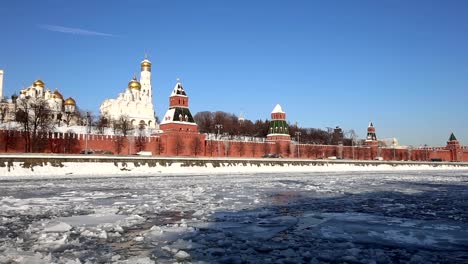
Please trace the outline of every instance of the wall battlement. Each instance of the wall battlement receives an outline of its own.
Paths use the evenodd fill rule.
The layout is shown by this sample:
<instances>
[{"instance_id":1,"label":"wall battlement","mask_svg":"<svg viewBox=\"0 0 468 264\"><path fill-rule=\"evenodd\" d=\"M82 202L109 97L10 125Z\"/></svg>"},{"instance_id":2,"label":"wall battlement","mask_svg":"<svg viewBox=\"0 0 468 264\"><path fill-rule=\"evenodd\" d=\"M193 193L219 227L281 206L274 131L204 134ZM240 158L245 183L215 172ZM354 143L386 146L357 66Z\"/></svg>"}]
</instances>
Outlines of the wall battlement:
<instances>
[{"instance_id":1,"label":"wall battlement","mask_svg":"<svg viewBox=\"0 0 468 264\"><path fill-rule=\"evenodd\" d=\"M432 147L413 149L377 147L373 145L355 146L297 144L292 141L283 141L285 140L259 142L232 140L221 140L207 139L204 134L180 132L165 132L149 136L128 136L89 134L86 138L86 134L64 133L49 133L38 138L43 142L37 152L42 153L54 153L77 154L85 149L96 150L101 153L105 152L120 155L132 155L140 151L149 151L155 156L209 157L258 158L262 157L266 154L278 154L285 158L316 159L326 159L333 158L351 160L370 160L381 159L391 161L468 161L468 146L451 145L447 147ZM0 153L24 153L24 133L20 131L6 130L0 130Z\"/></svg>"}]
</instances>

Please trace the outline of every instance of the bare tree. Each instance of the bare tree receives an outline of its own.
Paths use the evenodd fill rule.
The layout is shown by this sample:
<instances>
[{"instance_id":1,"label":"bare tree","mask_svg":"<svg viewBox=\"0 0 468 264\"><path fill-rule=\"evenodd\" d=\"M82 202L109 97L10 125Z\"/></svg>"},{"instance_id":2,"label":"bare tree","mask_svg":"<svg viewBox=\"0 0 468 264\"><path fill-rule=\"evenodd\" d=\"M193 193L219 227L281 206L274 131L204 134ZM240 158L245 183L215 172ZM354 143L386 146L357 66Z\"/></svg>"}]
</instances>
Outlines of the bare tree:
<instances>
[{"instance_id":1,"label":"bare tree","mask_svg":"<svg viewBox=\"0 0 468 264\"><path fill-rule=\"evenodd\" d=\"M127 137L133 129L133 126L132 126L130 121L126 115L121 115L118 120L113 120L112 122L112 126L115 134L118 135L123 135L121 136L117 136L115 140L115 148L117 153L120 154L123 149L124 148ZM130 149L129 147L129 151L130 153Z\"/></svg>"},{"instance_id":2,"label":"bare tree","mask_svg":"<svg viewBox=\"0 0 468 264\"><path fill-rule=\"evenodd\" d=\"M117 135L118 136L114 136L114 147L116 151L117 154L120 154L122 152L124 145L125 138L123 136Z\"/></svg>"},{"instance_id":3,"label":"bare tree","mask_svg":"<svg viewBox=\"0 0 468 264\"><path fill-rule=\"evenodd\" d=\"M119 129L122 135L125 137L130 134L133 130L134 129L132 124L127 115L121 115L118 120L119 125Z\"/></svg>"},{"instance_id":4,"label":"bare tree","mask_svg":"<svg viewBox=\"0 0 468 264\"><path fill-rule=\"evenodd\" d=\"M64 134L64 152L67 153L77 153L79 144L76 134L71 130Z\"/></svg>"},{"instance_id":5,"label":"bare tree","mask_svg":"<svg viewBox=\"0 0 468 264\"><path fill-rule=\"evenodd\" d=\"M109 125L109 118L105 115L100 115L97 120L95 124L95 129L98 134L104 134L105 130Z\"/></svg>"},{"instance_id":6,"label":"bare tree","mask_svg":"<svg viewBox=\"0 0 468 264\"><path fill-rule=\"evenodd\" d=\"M138 151L141 151L145 149L146 145L146 141L145 128L143 125L139 125L138 132L137 132L138 134L136 140L135 145Z\"/></svg>"},{"instance_id":7,"label":"bare tree","mask_svg":"<svg viewBox=\"0 0 468 264\"><path fill-rule=\"evenodd\" d=\"M3 123L6 117L8 109L6 105L0 105L0 123Z\"/></svg>"},{"instance_id":8,"label":"bare tree","mask_svg":"<svg viewBox=\"0 0 468 264\"><path fill-rule=\"evenodd\" d=\"M113 134L116 135L120 133L120 124L117 119L112 119L111 118L110 123L112 130Z\"/></svg>"},{"instance_id":9,"label":"bare tree","mask_svg":"<svg viewBox=\"0 0 468 264\"><path fill-rule=\"evenodd\" d=\"M25 143L25 152L38 152L43 151L45 146L47 146L47 134L53 129L54 123L53 125L52 113L46 100L41 98L25 98L27 99L18 100L18 110L16 114L17 120L20 124L24 133L23 136Z\"/></svg>"},{"instance_id":10,"label":"bare tree","mask_svg":"<svg viewBox=\"0 0 468 264\"><path fill-rule=\"evenodd\" d=\"M194 156L198 156L201 153L202 143L199 137L194 137L192 140L191 144L191 148Z\"/></svg>"}]
</instances>

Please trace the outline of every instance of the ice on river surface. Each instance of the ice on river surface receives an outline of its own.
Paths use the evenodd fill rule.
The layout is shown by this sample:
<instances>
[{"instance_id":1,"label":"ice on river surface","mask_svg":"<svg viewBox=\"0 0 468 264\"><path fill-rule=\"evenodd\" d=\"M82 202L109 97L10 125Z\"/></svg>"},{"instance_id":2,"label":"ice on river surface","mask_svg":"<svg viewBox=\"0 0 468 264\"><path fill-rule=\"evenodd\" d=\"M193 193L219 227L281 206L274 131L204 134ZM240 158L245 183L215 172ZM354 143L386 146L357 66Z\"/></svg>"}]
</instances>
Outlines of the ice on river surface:
<instances>
[{"instance_id":1,"label":"ice on river surface","mask_svg":"<svg viewBox=\"0 0 468 264\"><path fill-rule=\"evenodd\" d=\"M456 171L366 172L324 172L306 173L185 176L181 175L145 177L96 178L1 181L0 189L0 263L172 263L176 262L233 263L323 263L336 262L359 263L435 263L440 262L459 263L468 262L468 171Z\"/></svg>"}]
</instances>

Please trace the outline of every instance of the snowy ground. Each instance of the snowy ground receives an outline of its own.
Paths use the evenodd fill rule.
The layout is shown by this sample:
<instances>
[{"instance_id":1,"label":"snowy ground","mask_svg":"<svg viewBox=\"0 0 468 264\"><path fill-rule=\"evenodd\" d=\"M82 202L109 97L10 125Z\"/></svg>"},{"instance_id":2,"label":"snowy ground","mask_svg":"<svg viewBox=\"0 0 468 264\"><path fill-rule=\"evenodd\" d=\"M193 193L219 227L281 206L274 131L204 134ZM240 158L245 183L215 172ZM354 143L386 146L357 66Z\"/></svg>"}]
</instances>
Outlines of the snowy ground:
<instances>
[{"instance_id":1,"label":"snowy ground","mask_svg":"<svg viewBox=\"0 0 468 264\"><path fill-rule=\"evenodd\" d=\"M0 263L171 263L175 262L226 263L417 263L468 263L468 171L433 171L323 172L267 173L203 175L168 175L136 177L19 180L13 179L0 181Z\"/></svg>"}]
</instances>

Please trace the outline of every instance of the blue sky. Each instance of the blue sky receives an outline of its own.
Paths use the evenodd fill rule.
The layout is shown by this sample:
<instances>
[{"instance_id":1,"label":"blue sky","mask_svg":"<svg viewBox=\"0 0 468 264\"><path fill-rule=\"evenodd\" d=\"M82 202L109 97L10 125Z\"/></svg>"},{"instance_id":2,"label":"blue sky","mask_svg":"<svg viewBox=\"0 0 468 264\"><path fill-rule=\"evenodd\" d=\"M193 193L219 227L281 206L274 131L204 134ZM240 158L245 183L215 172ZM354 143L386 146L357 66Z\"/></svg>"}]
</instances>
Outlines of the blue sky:
<instances>
[{"instance_id":1,"label":"blue sky","mask_svg":"<svg viewBox=\"0 0 468 264\"><path fill-rule=\"evenodd\" d=\"M339 125L345 129L353 129L364 138L368 122L373 120L380 138L397 137L402 144L444 146L452 131L464 145L468 142L468 1L444 1L366 0L346 1L189 1L135 1L125 0L79 1L45 0L41 1L4 0L0 7L0 22L2 26L0 42L0 68L5 70L4 94L8 96L41 77L49 88L58 88L65 97L72 96L81 108L97 112L102 100L115 97L125 89L133 74L139 74L139 64L146 50L152 63L154 102L158 116L162 117L168 106L168 95L179 77L191 99L191 112L220 110L236 114L243 112L251 120L268 118L276 103L280 103L287 113L288 121L307 127L325 128Z\"/></svg>"}]
</instances>

